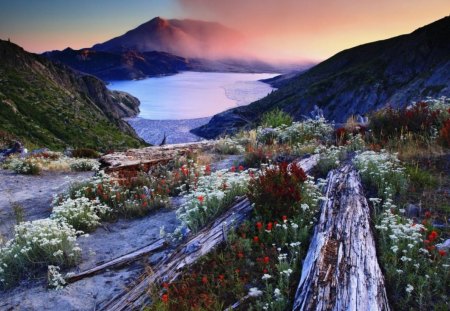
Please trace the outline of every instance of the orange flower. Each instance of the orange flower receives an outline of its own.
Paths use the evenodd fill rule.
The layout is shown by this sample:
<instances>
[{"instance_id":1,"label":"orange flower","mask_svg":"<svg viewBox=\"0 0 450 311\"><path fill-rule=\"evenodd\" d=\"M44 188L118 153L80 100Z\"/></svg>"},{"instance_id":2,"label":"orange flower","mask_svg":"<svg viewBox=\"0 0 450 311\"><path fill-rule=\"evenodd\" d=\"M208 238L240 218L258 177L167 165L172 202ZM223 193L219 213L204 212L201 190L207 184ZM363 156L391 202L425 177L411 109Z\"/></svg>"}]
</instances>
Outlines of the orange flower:
<instances>
[{"instance_id":1,"label":"orange flower","mask_svg":"<svg viewBox=\"0 0 450 311\"><path fill-rule=\"evenodd\" d=\"M428 238L430 241L434 241L438 236L438 233L437 232L433 230L428 236Z\"/></svg>"},{"instance_id":2,"label":"orange flower","mask_svg":"<svg viewBox=\"0 0 450 311\"><path fill-rule=\"evenodd\" d=\"M204 198L204 197L200 195L200 196L197 197L197 198L201 204L202 202L203 204Z\"/></svg>"},{"instance_id":3,"label":"orange flower","mask_svg":"<svg viewBox=\"0 0 450 311\"><path fill-rule=\"evenodd\" d=\"M169 298L168 294L163 294L161 297L162 302L166 304L168 303L169 299Z\"/></svg>"},{"instance_id":4,"label":"orange flower","mask_svg":"<svg viewBox=\"0 0 450 311\"><path fill-rule=\"evenodd\" d=\"M256 228L259 230L261 230L263 226L264 225L260 222L257 222L256 224Z\"/></svg>"}]
</instances>

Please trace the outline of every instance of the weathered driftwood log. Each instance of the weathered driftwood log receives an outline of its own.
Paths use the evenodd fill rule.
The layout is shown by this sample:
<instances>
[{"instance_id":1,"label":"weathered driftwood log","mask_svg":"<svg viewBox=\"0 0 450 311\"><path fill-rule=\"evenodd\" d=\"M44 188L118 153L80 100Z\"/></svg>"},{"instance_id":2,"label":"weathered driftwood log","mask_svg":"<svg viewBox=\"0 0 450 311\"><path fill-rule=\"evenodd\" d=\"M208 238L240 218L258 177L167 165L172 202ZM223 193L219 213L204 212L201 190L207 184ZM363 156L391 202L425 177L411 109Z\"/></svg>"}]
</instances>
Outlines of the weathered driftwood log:
<instances>
[{"instance_id":1,"label":"weathered driftwood log","mask_svg":"<svg viewBox=\"0 0 450 311\"><path fill-rule=\"evenodd\" d=\"M100 161L105 167L105 171L115 178L120 179L124 179L137 176L138 172L143 171L147 172L152 167L159 164L165 164L179 155L183 155L190 151L201 150L207 150L213 148L215 144L215 141L201 141L203 142L188 143L149 147L137 149L131 149L124 152L117 152L105 155L101 157Z\"/></svg>"},{"instance_id":2,"label":"weathered driftwood log","mask_svg":"<svg viewBox=\"0 0 450 311\"><path fill-rule=\"evenodd\" d=\"M165 239L159 239L149 245L117 258L108 262L102 264L95 267L68 277L65 279L67 283L72 283L82 279L88 277L101 273L109 269L116 269L122 267L131 263L158 250L164 249L165 243Z\"/></svg>"},{"instance_id":3,"label":"weathered driftwood log","mask_svg":"<svg viewBox=\"0 0 450 311\"><path fill-rule=\"evenodd\" d=\"M326 191L327 201L323 202L319 221L315 228L312 240L303 266L301 278L296 294L293 310L355 310L389 310L388 302L384 284L384 279L377 260L374 239L370 225L370 214L367 202L364 196L359 175L352 166L347 165L337 170L331 171L328 176L328 183Z\"/></svg>"},{"instance_id":4,"label":"weathered driftwood log","mask_svg":"<svg viewBox=\"0 0 450 311\"><path fill-rule=\"evenodd\" d=\"M138 284L128 291L124 291L101 307L102 310L128 310L139 309L148 303L148 292L150 285L163 280L169 282L173 280L180 274L182 269L191 264L204 255L223 241L230 229L238 225L246 219L252 209L250 202L246 199L242 199L220 217L211 225L201 231L181 246L170 256L164 259L152 269L153 273L143 278Z\"/></svg>"}]
</instances>

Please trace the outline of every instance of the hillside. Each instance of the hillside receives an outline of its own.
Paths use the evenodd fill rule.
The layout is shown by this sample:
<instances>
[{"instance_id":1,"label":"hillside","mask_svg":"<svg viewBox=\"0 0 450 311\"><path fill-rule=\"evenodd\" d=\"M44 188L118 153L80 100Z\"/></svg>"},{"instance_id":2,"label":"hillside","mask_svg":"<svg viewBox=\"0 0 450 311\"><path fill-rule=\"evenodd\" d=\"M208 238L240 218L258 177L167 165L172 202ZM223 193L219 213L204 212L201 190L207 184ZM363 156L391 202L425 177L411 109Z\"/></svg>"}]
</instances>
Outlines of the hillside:
<instances>
[{"instance_id":1,"label":"hillside","mask_svg":"<svg viewBox=\"0 0 450 311\"><path fill-rule=\"evenodd\" d=\"M109 91L103 82L95 77L78 73L65 66L56 64L41 56L29 53L13 43L0 40L0 130L11 134L31 146L58 149L69 147L94 147L98 149L133 147L142 146L143 142L139 139L132 128L120 118L134 116L139 112L139 100L123 92Z\"/></svg>"},{"instance_id":2,"label":"hillside","mask_svg":"<svg viewBox=\"0 0 450 311\"><path fill-rule=\"evenodd\" d=\"M403 106L412 101L420 100L430 96L450 96L450 21L450 17L446 17L433 23L418 29L410 34L404 35L381 41L366 44L342 51L307 71L277 84L277 80L273 81L279 90L258 101L246 106L232 109L214 116L208 124L192 131L196 134L206 138L216 137L220 134L234 132L240 127L249 126L265 112L278 107L291 114L297 120L308 114L317 105L323 110L326 117L337 122L344 122L350 115L364 114L387 105L396 107Z\"/></svg>"}]
</instances>

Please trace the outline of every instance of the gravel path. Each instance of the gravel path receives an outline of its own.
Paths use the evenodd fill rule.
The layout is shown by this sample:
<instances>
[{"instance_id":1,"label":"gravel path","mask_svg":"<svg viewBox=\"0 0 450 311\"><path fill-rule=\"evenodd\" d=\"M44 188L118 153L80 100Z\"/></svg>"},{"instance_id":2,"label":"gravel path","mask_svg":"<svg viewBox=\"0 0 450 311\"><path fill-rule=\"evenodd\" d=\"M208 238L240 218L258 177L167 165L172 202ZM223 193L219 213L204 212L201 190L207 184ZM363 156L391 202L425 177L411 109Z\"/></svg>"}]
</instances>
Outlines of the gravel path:
<instances>
[{"instance_id":1,"label":"gravel path","mask_svg":"<svg viewBox=\"0 0 450 311\"><path fill-rule=\"evenodd\" d=\"M51 212L50 204L54 194L63 192L75 181L82 181L91 177L93 172L44 172L40 175L35 176L25 175L20 175L8 170L0 170L0 235L4 238L12 238L14 225L16 224L16 218L13 208L13 203L17 204L23 208L24 216L24 220L34 220L48 217Z\"/></svg>"}]
</instances>

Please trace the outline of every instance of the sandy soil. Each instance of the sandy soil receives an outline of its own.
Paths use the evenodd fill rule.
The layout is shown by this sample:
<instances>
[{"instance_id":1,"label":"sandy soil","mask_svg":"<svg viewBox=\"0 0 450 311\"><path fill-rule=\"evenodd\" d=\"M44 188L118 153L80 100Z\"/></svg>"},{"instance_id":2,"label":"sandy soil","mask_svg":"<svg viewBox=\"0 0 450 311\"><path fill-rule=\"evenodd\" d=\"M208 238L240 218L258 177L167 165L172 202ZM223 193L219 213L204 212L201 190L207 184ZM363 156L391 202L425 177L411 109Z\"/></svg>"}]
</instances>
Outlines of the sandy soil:
<instances>
[{"instance_id":1,"label":"sandy soil","mask_svg":"<svg viewBox=\"0 0 450 311\"><path fill-rule=\"evenodd\" d=\"M12 205L13 203L17 203L23 208L24 216L24 220L34 220L48 217L51 212L50 204L54 194L64 192L72 182L86 180L92 176L94 172L44 172L39 176L20 175L8 170L0 170L0 235L6 238L10 238L13 234L13 228L16 223L16 217Z\"/></svg>"}]
</instances>

